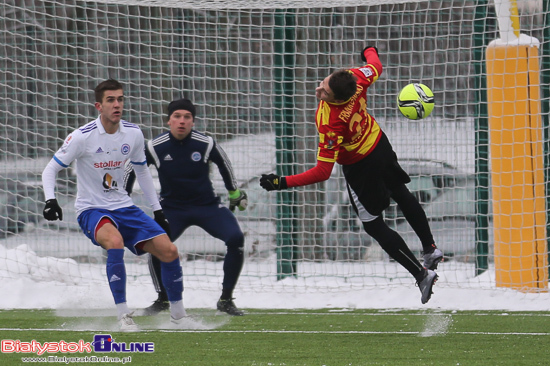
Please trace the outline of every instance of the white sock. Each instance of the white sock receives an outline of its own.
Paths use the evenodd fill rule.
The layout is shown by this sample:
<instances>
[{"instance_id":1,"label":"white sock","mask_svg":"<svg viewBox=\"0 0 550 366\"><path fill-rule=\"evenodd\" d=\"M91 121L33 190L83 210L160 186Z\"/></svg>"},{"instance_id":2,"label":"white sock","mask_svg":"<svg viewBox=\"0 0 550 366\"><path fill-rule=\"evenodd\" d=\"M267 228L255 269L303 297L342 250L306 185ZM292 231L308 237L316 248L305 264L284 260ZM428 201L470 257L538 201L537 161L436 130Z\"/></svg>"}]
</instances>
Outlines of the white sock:
<instances>
[{"instance_id":1,"label":"white sock","mask_svg":"<svg viewBox=\"0 0 550 366\"><path fill-rule=\"evenodd\" d=\"M183 305L183 300L179 300L179 301L170 302L170 313L172 318L176 320L186 316L187 315Z\"/></svg>"},{"instance_id":2,"label":"white sock","mask_svg":"<svg viewBox=\"0 0 550 366\"><path fill-rule=\"evenodd\" d=\"M131 313L128 307L126 302L125 302L123 303L116 304L117 309L118 313L118 320L120 320L121 319L123 315Z\"/></svg>"}]
</instances>

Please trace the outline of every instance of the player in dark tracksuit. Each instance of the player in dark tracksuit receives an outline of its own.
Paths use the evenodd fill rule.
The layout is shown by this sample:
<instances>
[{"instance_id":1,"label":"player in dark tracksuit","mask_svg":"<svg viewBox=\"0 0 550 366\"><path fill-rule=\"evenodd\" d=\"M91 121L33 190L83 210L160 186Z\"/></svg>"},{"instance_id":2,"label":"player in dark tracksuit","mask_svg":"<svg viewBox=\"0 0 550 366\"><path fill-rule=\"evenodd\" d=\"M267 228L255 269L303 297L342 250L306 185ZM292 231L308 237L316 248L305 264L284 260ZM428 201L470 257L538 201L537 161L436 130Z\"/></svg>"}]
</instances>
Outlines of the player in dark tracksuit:
<instances>
[{"instance_id":1,"label":"player in dark tracksuit","mask_svg":"<svg viewBox=\"0 0 550 366\"><path fill-rule=\"evenodd\" d=\"M224 275L222 286L222 294L217 304L217 309L232 315L244 315L233 303L232 295L242 269L244 258L244 236L232 211L237 207L241 210L246 209L247 197L245 192L238 189L230 161L221 147L210 137L193 129L195 113L195 107L187 98L170 102L168 109L170 131L162 134L146 143L147 165L153 164L157 168L161 189L161 205L170 227L169 236L173 242L180 237L187 228L193 225L200 227L214 237L223 241L227 248L223 269ZM160 263L156 257L150 256L150 272L159 296L153 304L144 313L151 315L168 308L166 294L160 279ZM230 203L229 209L223 205L215 192L209 176L210 162L216 164L229 193ZM135 178L131 165L127 169L125 188L130 194Z\"/></svg>"}]
</instances>

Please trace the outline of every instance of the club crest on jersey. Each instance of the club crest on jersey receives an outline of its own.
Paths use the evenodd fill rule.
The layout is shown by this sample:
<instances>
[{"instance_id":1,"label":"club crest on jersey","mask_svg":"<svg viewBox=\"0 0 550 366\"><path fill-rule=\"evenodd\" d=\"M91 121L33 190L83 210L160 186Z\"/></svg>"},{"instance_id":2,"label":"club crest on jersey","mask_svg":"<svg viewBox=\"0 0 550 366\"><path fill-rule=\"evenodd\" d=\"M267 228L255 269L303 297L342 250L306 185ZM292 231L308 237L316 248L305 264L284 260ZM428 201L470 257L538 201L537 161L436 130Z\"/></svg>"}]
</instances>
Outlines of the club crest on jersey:
<instances>
[{"instance_id":1,"label":"club crest on jersey","mask_svg":"<svg viewBox=\"0 0 550 366\"><path fill-rule=\"evenodd\" d=\"M192 153L191 157L193 161L199 161L201 160L201 156L200 152L196 152Z\"/></svg>"},{"instance_id":2,"label":"club crest on jersey","mask_svg":"<svg viewBox=\"0 0 550 366\"><path fill-rule=\"evenodd\" d=\"M131 149L129 144L123 144L121 147L121 152L123 155L127 155L129 154Z\"/></svg>"},{"instance_id":3,"label":"club crest on jersey","mask_svg":"<svg viewBox=\"0 0 550 366\"><path fill-rule=\"evenodd\" d=\"M325 145L324 147L328 149L333 149L336 144L337 144L337 140L338 140L336 135L332 130L325 135Z\"/></svg>"}]
</instances>

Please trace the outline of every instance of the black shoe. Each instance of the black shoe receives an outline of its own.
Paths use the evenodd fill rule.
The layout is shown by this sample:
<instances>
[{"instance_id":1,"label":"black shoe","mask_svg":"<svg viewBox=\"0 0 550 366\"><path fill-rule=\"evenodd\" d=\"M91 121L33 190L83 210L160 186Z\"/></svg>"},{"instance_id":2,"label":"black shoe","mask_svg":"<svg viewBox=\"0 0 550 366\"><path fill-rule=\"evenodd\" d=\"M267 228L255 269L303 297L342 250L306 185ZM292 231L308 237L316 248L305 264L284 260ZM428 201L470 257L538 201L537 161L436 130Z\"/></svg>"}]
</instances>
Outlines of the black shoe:
<instances>
[{"instance_id":1,"label":"black shoe","mask_svg":"<svg viewBox=\"0 0 550 366\"><path fill-rule=\"evenodd\" d=\"M170 306L169 301L159 298L153 302L153 304L143 310L143 315L148 316L152 315L156 315L162 311L169 310Z\"/></svg>"},{"instance_id":2,"label":"black shoe","mask_svg":"<svg viewBox=\"0 0 550 366\"><path fill-rule=\"evenodd\" d=\"M224 300L220 298L217 303L217 307L218 311L227 313L228 314L234 316L243 316L244 312L238 309L233 302L233 299L230 299Z\"/></svg>"}]
</instances>

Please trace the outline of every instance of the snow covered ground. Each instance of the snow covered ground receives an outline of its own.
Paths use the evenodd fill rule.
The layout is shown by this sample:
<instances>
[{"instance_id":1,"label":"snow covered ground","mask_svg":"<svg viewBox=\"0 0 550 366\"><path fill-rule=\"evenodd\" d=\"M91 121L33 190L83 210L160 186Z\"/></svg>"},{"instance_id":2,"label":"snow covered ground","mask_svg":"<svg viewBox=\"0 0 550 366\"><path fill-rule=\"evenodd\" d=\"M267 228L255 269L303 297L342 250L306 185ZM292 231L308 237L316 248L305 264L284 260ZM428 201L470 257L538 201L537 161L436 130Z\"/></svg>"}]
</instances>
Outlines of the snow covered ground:
<instances>
[{"instance_id":1,"label":"snow covered ground","mask_svg":"<svg viewBox=\"0 0 550 366\"><path fill-rule=\"evenodd\" d=\"M277 281L275 257L261 260L247 260L239 284L234 294L238 306L244 308L268 308L272 309L309 308L433 309L442 310L495 310L518 311L550 311L550 293L525 293L505 288L497 288L494 283L494 270L490 270L479 276L473 276L474 269L472 264L455 262L442 263L437 273L441 276L434 289L434 294L428 304L422 305L420 301L420 293L411 276L394 263L380 261L349 264L338 262L315 262L298 264L298 276ZM3 295L0 299L0 309L115 309L105 276L105 269L103 264L85 265L69 260L39 257L24 248L6 250L0 246L0 291ZM222 271L222 262L201 261L183 261L185 284L184 302L187 308L214 308L221 289ZM145 262L129 262L127 266L128 278L127 297L130 308L137 309L148 306L156 297ZM324 275L317 273L322 270Z\"/></svg>"}]
</instances>

